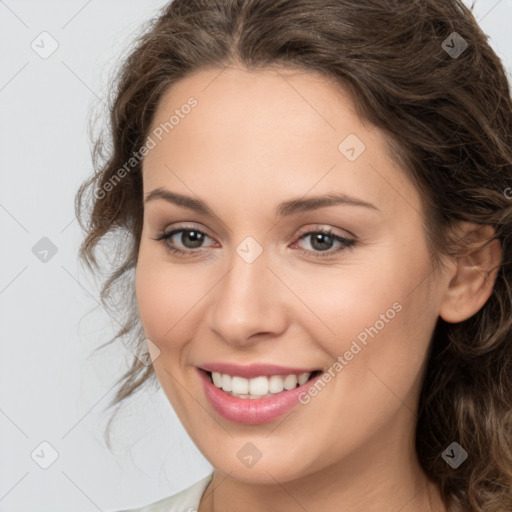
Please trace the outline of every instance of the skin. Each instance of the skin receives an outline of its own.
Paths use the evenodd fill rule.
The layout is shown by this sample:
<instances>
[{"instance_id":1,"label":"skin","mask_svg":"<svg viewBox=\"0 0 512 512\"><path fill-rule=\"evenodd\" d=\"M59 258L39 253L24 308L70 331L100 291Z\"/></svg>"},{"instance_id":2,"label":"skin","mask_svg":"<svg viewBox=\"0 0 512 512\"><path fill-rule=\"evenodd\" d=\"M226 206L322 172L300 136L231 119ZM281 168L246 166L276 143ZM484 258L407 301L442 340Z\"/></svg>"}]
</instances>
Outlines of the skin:
<instances>
[{"instance_id":1,"label":"skin","mask_svg":"<svg viewBox=\"0 0 512 512\"><path fill-rule=\"evenodd\" d=\"M215 214L210 217L157 198L146 203L136 276L137 301L146 336L159 350L153 364L161 386L194 443L214 467L214 476L202 499L198 512L301 511L392 512L444 511L437 488L425 477L415 454L413 440L418 398L430 340L438 316L457 322L474 314L487 300L494 282L475 268L496 263L500 251L494 246L470 260L447 260L440 271L433 270L422 225L421 194L391 158L382 132L360 119L349 96L315 73L277 68L254 71L231 67L196 72L171 87L161 100L152 123L155 129L194 95L199 103L145 156L143 168L144 198L157 187L203 200ZM298 404L289 415L263 425L239 425L223 419L210 407L194 367L210 362L268 363L328 370L339 355L344 355L358 334L374 324L396 302L403 308L307 405ZM341 204L279 218L274 211L280 201L326 194L335 191L372 204L377 209ZM155 240L162 232L180 228L204 231L204 242L195 245L189 231L175 235L171 243L195 257L172 254L164 242ZM337 148L348 134L355 134L367 147L355 161L348 160ZM334 234L356 239L356 243L335 254L341 243L301 235L331 228ZM256 240L263 252L250 264L235 251L248 235ZM250 441L263 455L253 467L244 466L236 453ZM331 257L321 259L307 254L307 250L320 254L331 251Z\"/></svg>"}]
</instances>

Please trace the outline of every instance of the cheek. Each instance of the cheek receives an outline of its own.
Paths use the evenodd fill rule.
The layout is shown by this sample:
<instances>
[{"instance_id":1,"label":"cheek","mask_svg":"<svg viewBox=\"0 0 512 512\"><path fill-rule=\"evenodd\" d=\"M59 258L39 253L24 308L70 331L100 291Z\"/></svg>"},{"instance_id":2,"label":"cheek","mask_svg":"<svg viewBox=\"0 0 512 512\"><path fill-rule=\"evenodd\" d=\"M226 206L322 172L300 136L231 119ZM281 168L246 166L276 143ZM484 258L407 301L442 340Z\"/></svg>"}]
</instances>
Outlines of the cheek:
<instances>
[{"instance_id":1,"label":"cheek","mask_svg":"<svg viewBox=\"0 0 512 512\"><path fill-rule=\"evenodd\" d=\"M401 325L406 307L413 295L408 295L413 288L412 283L421 281L420 276L426 275L421 260L417 259L412 263L398 259L398 255L376 250L362 262L356 255L348 259L339 266L312 268L308 273L282 269L283 281L293 283L293 293L299 298L301 303L295 313L302 312L297 318L306 326L330 348L329 353L338 355L349 349L351 341L357 339L363 343L376 337L382 337L383 333Z\"/></svg>"},{"instance_id":2,"label":"cheek","mask_svg":"<svg viewBox=\"0 0 512 512\"><path fill-rule=\"evenodd\" d=\"M147 338L151 339L163 352L175 350L179 344L184 344L191 336L197 323L197 313L201 306L201 299L205 297L209 289L208 282L198 278L197 268L194 272L194 265L182 265L178 267L167 262L161 257L146 255L142 249L137 266L135 283L138 307L141 320Z\"/></svg>"},{"instance_id":3,"label":"cheek","mask_svg":"<svg viewBox=\"0 0 512 512\"><path fill-rule=\"evenodd\" d=\"M437 318L435 297L429 287L430 279L425 279L430 270L428 258L423 254L408 255L390 252L389 256L379 258L378 263L344 268L339 271L339 275L333 277L333 269L325 273L326 279L314 279L315 286L311 286L311 279L304 276L299 277L295 291L315 314L303 318L303 327L309 330L312 339L318 340L325 352L331 356L333 362L342 358L341 365L332 369L335 374L343 373L344 377L337 385L346 386L345 391L358 389L359 399L372 396L375 386L387 386L405 396L413 384L425 360L428 347ZM379 382L379 376L385 384ZM383 389L384 394L390 392Z\"/></svg>"},{"instance_id":4,"label":"cheek","mask_svg":"<svg viewBox=\"0 0 512 512\"><path fill-rule=\"evenodd\" d=\"M185 266L179 269L158 257L140 252L135 277L136 293L139 313L146 338L152 341L159 349L159 355L153 362L153 368L163 391L179 416L183 418L187 418L187 397L182 395L181 374L181 363L188 358L189 342L193 337L198 321L197 315L200 297L204 294L199 279L194 280L192 272Z\"/></svg>"},{"instance_id":5,"label":"cheek","mask_svg":"<svg viewBox=\"0 0 512 512\"><path fill-rule=\"evenodd\" d=\"M364 403L369 410L380 411L377 417L387 418L391 412L405 405L411 412L415 407L423 368L427 358L429 344L437 316L427 309L429 290L425 285L420 285L411 294L410 287L395 288L391 298L394 302L390 304L389 298L386 294L378 309L373 306L367 309L372 312L368 314L361 310L357 319L358 325L352 324L352 336L342 337L343 348L337 351L343 354L344 359L343 378L337 384L343 388L339 393L343 396L350 392L353 400L350 409L356 411ZM366 318L366 322L361 329L362 320ZM366 414L361 409L360 414Z\"/></svg>"}]
</instances>

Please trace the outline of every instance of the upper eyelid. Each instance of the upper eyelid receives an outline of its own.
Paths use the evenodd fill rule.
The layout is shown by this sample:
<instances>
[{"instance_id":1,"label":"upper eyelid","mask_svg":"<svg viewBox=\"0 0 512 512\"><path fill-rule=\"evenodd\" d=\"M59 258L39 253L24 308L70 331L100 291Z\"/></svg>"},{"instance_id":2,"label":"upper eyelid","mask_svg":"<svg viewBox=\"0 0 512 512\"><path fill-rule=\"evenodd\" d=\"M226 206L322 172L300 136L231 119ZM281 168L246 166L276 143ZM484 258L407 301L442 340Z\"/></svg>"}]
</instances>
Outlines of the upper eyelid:
<instances>
[{"instance_id":1,"label":"upper eyelid","mask_svg":"<svg viewBox=\"0 0 512 512\"><path fill-rule=\"evenodd\" d=\"M213 240L215 240L215 238L209 234L208 230L205 229L201 227L193 226L182 225L178 225L178 226L170 228L165 228L162 230L162 234L167 235L173 232L177 234L176 232L187 231L191 230L189 231L195 230L205 234L207 236Z\"/></svg>"}]
</instances>

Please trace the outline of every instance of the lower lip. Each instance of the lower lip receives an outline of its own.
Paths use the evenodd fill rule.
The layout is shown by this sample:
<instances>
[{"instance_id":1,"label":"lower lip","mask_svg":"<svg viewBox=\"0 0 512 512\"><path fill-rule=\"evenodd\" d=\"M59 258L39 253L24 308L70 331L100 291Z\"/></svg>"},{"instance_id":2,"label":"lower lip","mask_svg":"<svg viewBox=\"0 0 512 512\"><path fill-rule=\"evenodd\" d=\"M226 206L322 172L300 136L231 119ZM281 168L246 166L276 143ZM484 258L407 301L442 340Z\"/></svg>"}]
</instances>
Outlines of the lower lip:
<instances>
[{"instance_id":1,"label":"lower lip","mask_svg":"<svg viewBox=\"0 0 512 512\"><path fill-rule=\"evenodd\" d=\"M244 399L231 396L215 386L211 381L208 373L203 370L198 370L204 386L205 393L213 409L224 418L235 423L246 424L260 424L270 422L282 416L288 412L299 403L299 396L315 383L322 375L321 373L295 389L282 392L270 397L255 399Z\"/></svg>"}]
</instances>

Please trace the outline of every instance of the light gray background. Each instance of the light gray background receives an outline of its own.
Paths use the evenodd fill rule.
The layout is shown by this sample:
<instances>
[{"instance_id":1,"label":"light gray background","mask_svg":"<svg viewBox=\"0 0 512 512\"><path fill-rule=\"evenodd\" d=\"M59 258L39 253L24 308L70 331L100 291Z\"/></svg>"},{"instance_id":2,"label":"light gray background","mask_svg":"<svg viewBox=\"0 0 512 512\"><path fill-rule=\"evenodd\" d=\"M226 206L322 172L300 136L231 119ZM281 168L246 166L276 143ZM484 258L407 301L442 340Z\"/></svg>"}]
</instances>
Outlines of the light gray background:
<instances>
[{"instance_id":1,"label":"light gray background","mask_svg":"<svg viewBox=\"0 0 512 512\"><path fill-rule=\"evenodd\" d=\"M77 262L77 250L82 237L74 215L73 197L80 183L92 172L87 127L92 114L105 98L106 86L120 59L141 27L167 1L89 0L47 1L0 0L0 220L2 245L0 273L1 348L0 369L0 512L61 512L110 511L142 505L174 493L207 475L211 468L188 437L161 391L145 394L125 406L113 428L113 452L107 450L102 435L108 415L101 412L112 397L114 383L127 366L123 345L91 355L94 348L108 340L117 326L97 304L99 285ZM510 72L512 68L512 0L476 0L475 15ZM42 469L30 455L45 440L58 452L58 459L47 469ZM58 248L56 254L43 263L32 253L32 247L45 236ZM42 58L30 47L34 39L41 52L50 48L51 40L40 34L46 30L59 46L49 58ZM51 452L43 446L33 458L43 463Z\"/></svg>"}]
</instances>

